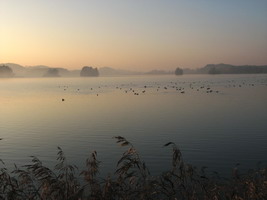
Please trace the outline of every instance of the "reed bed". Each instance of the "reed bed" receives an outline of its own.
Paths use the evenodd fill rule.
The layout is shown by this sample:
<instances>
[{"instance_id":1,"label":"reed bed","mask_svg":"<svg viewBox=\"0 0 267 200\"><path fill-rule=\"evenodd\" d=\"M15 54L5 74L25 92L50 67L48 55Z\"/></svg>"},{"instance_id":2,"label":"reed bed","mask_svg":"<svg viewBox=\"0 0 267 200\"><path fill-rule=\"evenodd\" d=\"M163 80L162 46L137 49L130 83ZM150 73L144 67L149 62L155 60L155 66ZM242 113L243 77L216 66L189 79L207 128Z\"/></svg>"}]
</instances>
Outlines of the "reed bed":
<instances>
[{"instance_id":1,"label":"reed bed","mask_svg":"<svg viewBox=\"0 0 267 200\"><path fill-rule=\"evenodd\" d=\"M86 169L81 171L75 165L71 165L66 162L66 157L62 149L58 147L58 152L57 163L53 169L44 166L40 160L36 157L32 157L32 163L19 168L15 165L13 172L6 169L3 160L0 172L0 199L15 200L86 200L110 200L114 199L122 200L141 199L148 200L153 199L188 200L255 200L260 200L267 199L267 168L259 168L255 170L251 170L244 174L240 175L237 167L233 171L233 176L230 178L222 178L218 175L207 175L204 167L200 169L184 162L181 152L174 143L170 142L164 145L167 148L171 148L172 154L172 162L170 170L157 176L152 176L134 146L122 136L114 137L119 145L128 147L117 163L117 169L112 175L105 178L100 177L99 172L100 162L97 158L97 152L92 152L90 156L86 161Z\"/></svg>"}]
</instances>

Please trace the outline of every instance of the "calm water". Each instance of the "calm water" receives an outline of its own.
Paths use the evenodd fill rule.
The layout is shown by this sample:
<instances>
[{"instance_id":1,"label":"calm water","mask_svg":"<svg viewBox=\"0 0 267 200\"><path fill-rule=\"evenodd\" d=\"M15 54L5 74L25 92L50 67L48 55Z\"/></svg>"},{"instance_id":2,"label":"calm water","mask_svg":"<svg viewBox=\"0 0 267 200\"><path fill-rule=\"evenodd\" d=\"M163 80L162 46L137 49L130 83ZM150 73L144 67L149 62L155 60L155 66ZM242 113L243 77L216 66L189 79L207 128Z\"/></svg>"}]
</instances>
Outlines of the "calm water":
<instances>
[{"instance_id":1,"label":"calm water","mask_svg":"<svg viewBox=\"0 0 267 200\"><path fill-rule=\"evenodd\" d=\"M102 173L112 172L116 168L116 163L125 149L117 145L112 137L117 135L124 136L133 143L152 172L156 174L170 168L171 149L161 147L169 141L175 142L180 148L186 161L199 166L208 166L211 171L218 171L224 174L230 173L232 168L239 162L244 169L255 167L258 161L267 162L267 75L185 75L180 77L168 76L110 77L86 78L52 78L28 79L24 78L0 79L0 139L0 157L10 167L14 163L21 165L28 163L31 155L37 156L45 163L52 166L56 161L57 146L62 147L68 158L68 162L76 164L82 169L88 155L94 150L98 151ZM180 91L185 91L184 95Z\"/></svg>"}]
</instances>

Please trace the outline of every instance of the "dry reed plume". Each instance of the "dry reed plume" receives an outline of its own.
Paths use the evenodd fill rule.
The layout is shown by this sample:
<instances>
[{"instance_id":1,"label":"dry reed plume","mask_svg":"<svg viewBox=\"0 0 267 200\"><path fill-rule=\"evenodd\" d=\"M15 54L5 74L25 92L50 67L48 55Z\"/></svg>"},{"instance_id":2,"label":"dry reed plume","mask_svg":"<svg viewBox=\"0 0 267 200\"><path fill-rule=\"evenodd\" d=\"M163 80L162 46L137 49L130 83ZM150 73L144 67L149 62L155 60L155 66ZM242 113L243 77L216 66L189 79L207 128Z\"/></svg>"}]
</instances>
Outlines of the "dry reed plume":
<instances>
[{"instance_id":1,"label":"dry reed plume","mask_svg":"<svg viewBox=\"0 0 267 200\"><path fill-rule=\"evenodd\" d=\"M117 163L117 168L112 177L100 178L99 171L100 162L97 158L97 152L94 151L86 161L86 170L81 171L74 165L68 164L62 149L58 147L58 162L53 170L45 166L38 158L32 156L32 163L18 168L15 164L15 169L10 172L6 169L3 160L2 162L3 166L0 170L0 199L15 200L79 200L87 199L100 200L106 200L119 199L123 200L140 199L158 199L189 200L258 200L267 199L267 168L261 168L256 170L252 170L242 176L238 174L236 168L232 178L228 179L224 179L217 176L210 176L206 175L204 167L198 170L193 166L184 162L180 151L174 143L170 142L163 146L172 148L172 163L171 170L165 172L158 176L152 176L137 151L132 144L123 137L118 136L114 137L121 146L127 146L128 148Z\"/></svg>"}]
</instances>

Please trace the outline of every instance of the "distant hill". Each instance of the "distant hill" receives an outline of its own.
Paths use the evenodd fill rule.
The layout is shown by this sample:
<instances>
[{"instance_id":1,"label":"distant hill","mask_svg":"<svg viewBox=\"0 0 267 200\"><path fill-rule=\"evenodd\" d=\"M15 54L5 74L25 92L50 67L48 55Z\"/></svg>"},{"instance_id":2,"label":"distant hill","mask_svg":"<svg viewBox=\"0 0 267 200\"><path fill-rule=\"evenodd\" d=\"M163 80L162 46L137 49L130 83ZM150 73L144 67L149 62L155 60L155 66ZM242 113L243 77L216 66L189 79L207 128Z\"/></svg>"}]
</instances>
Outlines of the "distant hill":
<instances>
[{"instance_id":1,"label":"distant hill","mask_svg":"<svg viewBox=\"0 0 267 200\"><path fill-rule=\"evenodd\" d=\"M25 68L22 66L18 64L14 63L1 63L0 65L4 65L10 67L12 70L14 74L14 76L24 76Z\"/></svg>"},{"instance_id":2,"label":"distant hill","mask_svg":"<svg viewBox=\"0 0 267 200\"><path fill-rule=\"evenodd\" d=\"M49 68L43 76L44 77L60 77L59 72L60 71L56 68Z\"/></svg>"},{"instance_id":3,"label":"distant hill","mask_svg":"<svg viewBox=\"0 0 267 200\"><path fill-rule=\"evenodd\" d=\"M58 70L59 75L62 76L69 76L70 72L70 71L64 68L56 68L54 69Z\"/></svg>"},{"instance_id":4,"label":"distant hill","mask_svg":"<svg viewBox=\"0 0 267 200\"><path fill-rule=\"evenodd\" d=\"M223 64L209 64L204 67L197 70L196 69L196 73L207 74L252 74L263 73L267 73L267 65L262 66L250 65L234 66L236 65L225 64L221 63Z\"/></svg>"},{"instance_id":5,"label":"distant hill","mask_svg":"<svg viewBox=\"0 0 267 200\"><path fill-rule=\"evenodd\" d=\"M38 65L34 66L29 66L26 68L31 69L46 69L51 68L51 67L43 65Z\"/></svg>"},{"instance_id":6,"label":"distant hill","mask_svg":"<svg viewBox=\"0 0 267 200\"><path fill-rule=\"evenodd\" d=\"M23 70L24 68L24 67L18 64L14 63L1 63L0 65L5 65L10 67L10 69L11 67L13 71L16 70Z\"/></svg>"},{"instance_id":7,"label":"distant hill","mask_svg":"<svg viewBox=\"0 0 267 200\"><path fill-rule=\"evenodd\" d=\"M69 76L67 77L75 76L79 76L80 70L72 70L70 71L64 68L56 68L43 65L29 66L25 67L21 65L13 63L1 63L0 65L4 65L8 66L13 70L15 77L43 77L47 73L49 69L56 69L58 72L60 77L61 76Z\"/></svg>"},{"instance_id":8,"label":"distant hill","mask_svg":"<svg viewBox=\"0 0 267 200\"><path fill-rule=\"evenodd\" d=\"M59 73L60 76L71 77L76 77L80 76L80 74L81 70L70 70L63 68L59 68L51 67L43 65L29 66L25 67L21 65L13 63L1 63L0 65L5 65L10 67L13 71L16 77L43 77L49 69L57 69ZM145 74L143 73L134 71L126 70L116 69L109 67L102 67L98 69L100 77L101 76L119 76L132 75L136 75Z\"/></svg>"},{"instance_id":9,"label":"distant hill","mask_svg":"<svg viewBox=\"0 0 267 200\"><path fill-rule=\"evenodd\" d=\"M132 75L139 75L143 73L134 71L126 70L116 69L109 67L101 67L100 69L99 67L99 72L100 76L117 76Z\"/></svg>"},{"instance_id":10,"label":"distant hill","mask_svg":"<svg viewBox=\"0 0 267 200\"><path fill-rule=\"evenodd\" d=\"M152 71L146 72L143 74L152 75L163 75L172 74L175 72L171 71L159 70L150 70Z\"/></svg>"},{"instance_id":11,"label":"distant hill","mask_svg":"<svg viewBox=\"0 0 267 200\"><path fill-rule=\"evenodd\" d=\"M0 65L0 78L7 78L15 76L14 75L13 71L9 66L5 65Z\"/></svg>"},{"instance_id":12,"label":"distant hill","mask_svg":"<svg viewBox=\"0 0 267 200\"><path fill-rule=\"evenodd\" d=\"M209 64L201 68L195 69L191 69L187 68L183 69L184 74L250 74L267 73L267 65L260 66L252 65L247 65L237 66L229 64L225 64L221 63L222 64ZM68 77L79 77L81 70L70 70L63 68L59 68L51 67L43 65L29 66L25 67L21 65L14 63L0 63L0 65L5 65L11 68L15 77L43 77L49 69L57 69L59 76ZM102 67L98 69L99 73L99 76L118 76L141 75L157 75L174 74L174 70L172 71L158 70L153 70L146 72L141 72L128 70L116 69L109 67Z\"/></svg>"}]
</instances>

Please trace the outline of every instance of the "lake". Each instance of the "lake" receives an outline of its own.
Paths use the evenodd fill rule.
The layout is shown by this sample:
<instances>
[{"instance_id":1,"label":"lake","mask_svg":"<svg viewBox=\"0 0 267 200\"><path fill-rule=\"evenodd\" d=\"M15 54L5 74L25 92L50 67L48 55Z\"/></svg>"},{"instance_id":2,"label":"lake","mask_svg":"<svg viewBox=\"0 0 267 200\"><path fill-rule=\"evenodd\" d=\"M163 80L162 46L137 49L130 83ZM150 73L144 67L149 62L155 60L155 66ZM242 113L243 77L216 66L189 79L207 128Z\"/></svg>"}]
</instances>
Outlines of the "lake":
<instances>
[{"instance_id":1,"label":"lake","mask_svg":"<svg viewBox=\"0 0 267 200\"><path fill-rule=\"evenodd\" d=\"M94 149L98 152L98 157L101 162L101 173L115 172L116 163L127 147L119 147L113 137L120 135L132 142L153 174L158 174L165 170L170 169L171 159L171 149L162 146L169 141L176 143L181 150L185 161L199 167L207 166L209 171L217 171L223 174L229 174L236 163L240 163L241 169L255 168L260 161L267 165L267 74L260 75L192 75L174 76L170 75L158 76L103 77L91 78L22 78L0 79L0 139L0 157L11 170L14 162L19 166L30 162L32 155L36 156L49 166L53 166L56 162L57 146L61 147L64 151L69 163L75 164L82 169L85 165L85 160Z\"/></svg>"}]
</instances>

